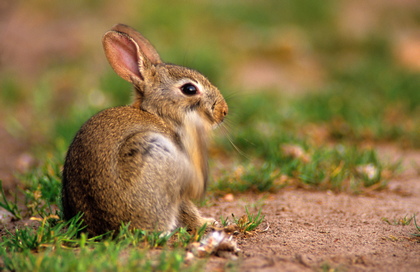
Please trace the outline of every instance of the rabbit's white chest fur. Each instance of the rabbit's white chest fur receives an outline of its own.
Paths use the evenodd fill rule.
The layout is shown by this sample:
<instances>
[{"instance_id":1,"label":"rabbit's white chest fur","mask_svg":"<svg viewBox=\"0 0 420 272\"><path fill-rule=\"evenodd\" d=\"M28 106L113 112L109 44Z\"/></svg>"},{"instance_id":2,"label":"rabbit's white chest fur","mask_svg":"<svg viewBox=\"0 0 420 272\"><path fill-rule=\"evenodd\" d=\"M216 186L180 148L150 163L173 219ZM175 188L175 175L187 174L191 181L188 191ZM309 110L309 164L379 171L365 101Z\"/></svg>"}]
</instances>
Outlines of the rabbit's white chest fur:
<instances>
[{"instance_id":1,"label":"rabbit's white chest fur","mask_svg":"<svg viewBox=\"0 0 420 272\"><path fill-rule=\"evenodd\" d=\"M202 196L206 186L208 170L207 167L207 139L208 131L211 130L211 125L207 122L195 111L191 111L186 114L183 124L178 130L179 135L185 151L187 158L188 165L185 166L192 171L192 179L187 186L188 195L193 198L198 198Z\"/></svg>"},{"instance_id":2,"label":"rabbit's white chest fur","mask_svg":"<svg viewBox=\"0 0 420 272\"><path fill-rule=\"evenodd\" d=\"M182 126L178 127L177 132L181 145L179 146L175 145L172 139L164 135L157 133L150 134L147 138L149 152L148 157L144 158L151 166L153 162L160 161L160 165L155 165L155 176L171 173L171 177L179 180L182 185L181 190L189 198L197 198L201 197L205 189L207 178L207 135L206 128L212 128L195 112L191 112L186 115Z\"/></svg>"}]
</instances>

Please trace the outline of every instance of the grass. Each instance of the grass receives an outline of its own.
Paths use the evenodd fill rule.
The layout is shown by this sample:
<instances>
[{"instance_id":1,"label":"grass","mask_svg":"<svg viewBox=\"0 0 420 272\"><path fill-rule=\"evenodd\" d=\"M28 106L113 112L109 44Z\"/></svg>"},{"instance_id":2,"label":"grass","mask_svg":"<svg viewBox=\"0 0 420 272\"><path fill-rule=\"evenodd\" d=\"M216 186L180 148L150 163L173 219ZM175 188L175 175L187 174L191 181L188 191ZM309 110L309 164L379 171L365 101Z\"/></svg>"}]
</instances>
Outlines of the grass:
<instances>
[{"instance_id":1,"label":"grass","mask_svg":"<svg viewBox=\"0 0 420 272\"><path fill-rule=\"evenodd\" d=\"M164 250L156 252L143 250L132 247L126 247L113 243L100 243L93 248L86 247L76 251L61 248L53 249L51 248L37 254L27 250L20 253L2 254L4 267L8 271L196 271L202 268L203 264L199 262L192 265L185 265L184 258L185 253L181 250ZM5 249L0 249L1 252Z\"/></svg>"},{"instance_id":2,"label":"grass","mask_svg":"<svg viewBox=\"0 0 420 272\"><path fill-rule=\"evenodd\" d=\"M2 237L2 246L8 249L9 252L22 252L26 250L37 252L41 251L46 248L60 246L67 246L77 239L77 236L83 228L79 216L67 222L60 221L58 216L54 215L43 218L32 217L29 219L41 223L35 228L27 226L22 228L17 228L13 233L7 230L6 229L7 235ZM87 241L84 237L81 241Z\"/></svg>"},{"instance_id":3,"label":"grass","mask_svg":"<svg viewBox=\"0 0 420 272\"><path fill-rule=\"evenodd\" d=\"M45 218L30 218L40 224L36 226L17 228L12 232L6 230L7 234L2 236L0 242L0 254L2 261L0 268L7 271L130 271L134 269L144 271L195 271L202 269L204 262L198 260L187 264L185 250L191 244L200 241L203 237L206 229L206 225L192 232L187 232L185 228L181 228L169 234L164 234L160 232L149 232L138 229L129 229L129 224L121 226L119 233L115 237L111 233L95 237L88 238L86 234L81 232L84 228L80 215L67 222L63 221L56 215L51 215ZM248 220L242 219L235 221L242 232L247 232L255 230L264 218L259 210L258 215L252 215L246 210Z\"/></svg>"},{"instance_id":4,"label":"grass","mask_svg":"<svg viewBox=\"0 0 420 272\"><path fill-rule=\"evenodd\" d=\"M236 218L234 214L232 214L232 217L234 222L238 227L240 232L246 233L254 230L261 224L265 217L265 216L261 214L261 208L256 215L250 214L247 208L246 209L246 214L239 218Z\"/></svg>"},{"instance_id":5,"label":"grass","mask_svg":"<svg viewBox=\"0 0 420 272\"><path fill-rule=\"evenodd\" d=\"M230 108L227 124L231 140L245 156L235 151L225 136L216 138L214 162L227 157L234 162L225 164L209 189L215 195L249 192L277 192L288 186L339 192L358 193L385 189L390 178L398 172L399 164L380 157L373 147L378 143L392 144L405 148L419 148L420 128L420 81L418 73L400 64L396 56L397 44L386 27L374 26L366 36L356 37L342 31L340 1L324 1L322 5L309 0L252 2L248 1L201 1L193 4L178 0L170 2L154 1L119 5L125 22L141 30L156 46L165 61L181 64L199 70L221 89L227 98ZM12 214L17 221L32 218L32 227L19 228L2 236L0 251L2 258L0 269L15 271L119 271L143 270L178 271L201 269L201 264L185 265L185 247L202 239L204 228L191 233L182 228L167 236L138 230L130 231L128 225L122 227L120 234L113 239L107 236L91 238L78 234L82 228L79 219L64 223L60 218L60 173L65 152L77 130L94 113L107 107L128 104L132 92L129 85L117 77L111 69L97 69L108 65L98 46L90 51L75 48L70 54L54 52L57 56L36 75L40 80L30 83L30 76L3 70L0 79L0 99L2 123L13 136L31 144L36 154L45 164L19 177L21 183L17 192L9 197L1 187L0 206ZM294 95L292 88L263 85L246 94L235 76L238 68L253 67L255 61L273 62L284 70L294 67L292 75L304 82L306 75L299 65L313 60L323 76L318 79L322 84L305 85L300 95ZM34 12L49 19L52 14L73 13L81 9L89 15L114 13L114 2L108 1L86 3L78 1L71 4L44 4ZM246 211L246 216L233 219L243 232L252 231L265 217L259 212L255 216ZM85 33L82 26L80 32L87 43L99 43L101 33ZM408 224L413 220L418 232L420 231L414 216L391 220L382 219L389 224ZM405 11L404 22L417 21L415 12ZM220 222L226 227L229 223L228 218L222 216ZM402 18L393 17L395 22ZM324 270L332 269L327 265Z\"/></svg>"},{"instance_id":6,"label":"grass","mask_svg":"<svg viewBox=\"0 0 420 272\"><path fill-rule=\"evenodd\" d=\"M1 193L0 206L12 214L17 219L27 218L36 215L46 217L57 212L60 204L61 178L61 160L55 160L51 158L45 162L43 166L37 168L24 174L20 174L19 177L22 182L19 187L18 192L14 192L14 202L9 201L4 191L1 180L0 181L0 191Z\"/></svg>"},{"instance_id":7,"label":"grass","mask_svg":"<svg viewBox=\"0 0 420 272\"><path fill-rule=\"evenodd\" d=\"M418 237L420 238L420 226L417 224L416 217L414 214L413 217L412 217L414 221L415 229L416 227L416 232L412 234L413 236Z\"/></svg>"},{"instance_id":8,"label":"grass","mask_svg":"<svg viewBox=\"0 0 420 272\"><path fill-rule=\"evenodd\" d=\"M337 266L329 263L330 262L324 262L320 265L319 270L319 271L328 272L342 272L347 271L346 267L342 266L344 265L339 265L338 267L334 267Z\"/></svg>"},{"instance_id":9,"label":"grass","mask_svg":"<svg viewBox=\"0 0 420 272\"><path fill-rule=\"evenodd\" d=\"M387 218L382 218L382 220L390 225L400 225L405 226L410 224L413 220L414 219L415 221L415 215L414 215L410 217L405 216L401 218L397 219L393 219L392 221Z\"/></svg>"},{"instance_id":10,"label":"grass","mask_svg":"<svg viewBox=\"0 0 420 272\"><path fill-rule=\"evenodd\" d=\"M2 260L0 268L7 271L84 271L88 270L121 271L129 271L135 267L148 271L195 271L202 268L204 262L196 261L187 264L185 250L190 244L201 241L206 231L206 225L194 231L188 231L184 228L180 228L166 235L161 232L150 232L138 229L130 229L129 224L122 225L117 235L110 233L95 237L89 237L83 232L84 228L80 214L68 222L61 219L60 204L60 171L62 164L50 157L43 166L38 167L27 173L19 176L23 182L20 186L14 201L9 200L1 186L2 197L0 201L0 205L14 216L14 220L29 220L25 227L6 228L0 239L0 255ZM246 211L246 220L234 221L243 232L253 231L262 221L264 217L260 210L256 216Z\"/></svg>"},{"instance_id":11,"label":"grass","mask_svg":"<svg viewBox=\"0 0 420 272\"><path fill-rule=\"evenodd\" d=\"M324 92L309 95L302 100L296 102L296 107L300 107L299 113L304 120L318 123L325 124L331 138L335 140L347 140L355 142L366 141L398 141L404 146L419 147L417 139L420 131L418 109L420 98L417 91L420 86L420 81L416 74L403 72L389 64L384 64L381 70L372 66L362 68L364 72L358 71L352 71L347 74L337 76L340 83ZM375 77L372 73L382 73L382 77ZM371 75L362 74L363 72L370 73Z\"/></svg>"},{"instance_id":12,"label":"grass","mask_svg":"<svg viewBox=\"0 0 420 272\"><path fill-rule=\"evenodd\" d=\"M289 185L294 185L336 191L343 191L357 193L373 189L382 189L386 187L387 180L393 176L399 165L398 163L388 163L380 161L375 151L371 149L361 149L354 146L338 145L332 147L320 146L309 146L305 149L300 145L277 142L279 147L275 148L276 140L272 147L267 147L266 153L261 156L262 165L258 160L241 164L235 167L233 171L229 169L223 176L212 185L211 189L217 193L254 191L255 192L275 192Z\"/></svg>"},{"instance_id":13,"label":"grass","mask_svg":"<svg viewBox=\"0 0 420 272\"><path fill-rule=\"evenodd\" d=\"M168 234L160 232L151 232L138 229L131 229L128 223L121 226L118 234L108 233L100 236L90 237L83 233L84 227L81 214L68 221L63 221L60 216L58 198L60 191L60 186L55 186L57 170L61 167L56 168L51 166L58 165L50 161L43 167L37 168L33 172L23 176L26 180L25 188L20 189L26 205L18 206L19 200L9 201L3 192L3 197L0 201L0 206L5 208L15 216L15 220L29 219L29 223L22 227L16 227L12 230L6 228L0 239L0 254L1 258L0 269L7 271L130 271L137 269L144 271L194 271L201 270L205 262L198 260L191 263L185 259L186 255L185 250L193 243L200 242L206 232L206 225L192 231L188 231L184 228L180 228ZM246 211L248 220L234 221L243 232L255 230L264 218L260 210L256 216Z\"/></svg>"},{"instance_id":14,"label":"grass","mask_svg":"<svg viewBox=\"0 0 420 272\"><path fill-rule=\"evenodd\" d=\"M21 211L18 206L17 201L17 194L15 194L14 198L14 202L9 201L4 191L2 182L0 179L0 190L1 196L0 207L1 207L10 213L17 219L22 219Z\"/></svg>"},{"instance_id":15,"label":"grass","mask_svg":"<svg viewBox=\"0 0 420 272\"><path fill-rule=\"evenodd\" d=\"M403 226L407 226L411 224L412 221L413 223L415 228L415 232L411 234L411 235L417 239L420 238L420 227L417 223L416 218L416 214L415 214L411 216L406 216L399 218L391 220L385 217L381 219L383 221L390 225L394 225L396 226L398 225Z\"/></svg>"}]
</instances>

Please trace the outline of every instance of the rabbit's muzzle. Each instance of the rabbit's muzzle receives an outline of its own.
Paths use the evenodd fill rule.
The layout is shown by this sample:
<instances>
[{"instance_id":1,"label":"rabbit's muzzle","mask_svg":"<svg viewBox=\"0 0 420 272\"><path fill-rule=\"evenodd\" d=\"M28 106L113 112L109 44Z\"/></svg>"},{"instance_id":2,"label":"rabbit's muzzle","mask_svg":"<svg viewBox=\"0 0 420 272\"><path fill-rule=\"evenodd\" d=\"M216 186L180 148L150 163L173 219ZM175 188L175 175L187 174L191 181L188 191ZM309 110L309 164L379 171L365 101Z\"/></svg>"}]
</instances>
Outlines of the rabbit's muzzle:
<instances>
[{"instance_id":1,"label":"rabbit's muzzle","mask_svg":"<svg viewBox=\"0 0 420 272\"><path fill-rule=\"evenodd\" d=\"M213 112L213 116L215 124L216 125L218 125L224 121L224 119L228 113L228 106L225 100L218 101L220 102L214 104L212 108Z\"/></svg>"}]
</instances>

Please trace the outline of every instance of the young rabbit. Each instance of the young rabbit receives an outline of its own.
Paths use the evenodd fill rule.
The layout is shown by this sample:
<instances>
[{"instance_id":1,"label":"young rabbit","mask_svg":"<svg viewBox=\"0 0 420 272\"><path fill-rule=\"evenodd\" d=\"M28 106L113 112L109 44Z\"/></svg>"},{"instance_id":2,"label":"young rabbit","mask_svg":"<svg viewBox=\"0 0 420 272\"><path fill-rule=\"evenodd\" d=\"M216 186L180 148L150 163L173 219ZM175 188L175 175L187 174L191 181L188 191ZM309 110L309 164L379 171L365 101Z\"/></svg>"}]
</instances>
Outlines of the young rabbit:
<instances>
[{"instance_id":1,"label":"young rabbit","mask_svg":"<svg viewBox=\"0 0 420 272\"><path fill-rule=\"evenodd\" d=\"M134 85L135 91L134 103L130 106L122 106L105 110L95 115L83 125L75 137L67 153L63 171L62 204L65 218L69 219L82 211L88 234L95 235L118 229L122 223L129 223L132 228L163 231L170 231L180 226L195 228L211 220L202 217L191 200L202 197L206 188L208 172L207 157L207 137L210 131L222 122L228 111L228 107L221 93L203 75L191 69L171 64L163 63L151 43L139 33L126 25L118 24L103 36L103 45L108 61L118 75Z\"/></svg>"}]
</instances>

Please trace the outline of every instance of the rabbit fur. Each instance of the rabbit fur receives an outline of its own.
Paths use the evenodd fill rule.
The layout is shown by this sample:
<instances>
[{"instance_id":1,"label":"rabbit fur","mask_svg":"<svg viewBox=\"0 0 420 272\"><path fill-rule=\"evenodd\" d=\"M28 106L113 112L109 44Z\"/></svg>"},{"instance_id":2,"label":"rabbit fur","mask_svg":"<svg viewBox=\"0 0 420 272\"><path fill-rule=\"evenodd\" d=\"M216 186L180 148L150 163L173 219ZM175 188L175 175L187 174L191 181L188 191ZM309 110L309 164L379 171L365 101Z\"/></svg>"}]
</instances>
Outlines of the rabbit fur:
<instances>
[{"instance_id":1,"label":"rabbit fur","mask_svg":"<svg viewBox=\"0 0 420 272\"><path fill-rule=\"evenodd\" d=\"M133 84L135 91L135 97L132 105L107 109L91 117L79 130L68 150L63 170L62 201L63 211L65 219L69 219L81 212L89 234L96 235L111 231L118 231L121 224L130 222L130 227L149 230L170 231L182 225L192 229L212 220L202 217L192 200L201 198L205 192L208 176L207 150L209 132L223 122L229 108L219 90L197 71L177 65L163 63L154 47L140 33L125 25L118 24L105 34L103 38L104 51L110 64L119 76Z\"/></svg>"}]
</instances>

